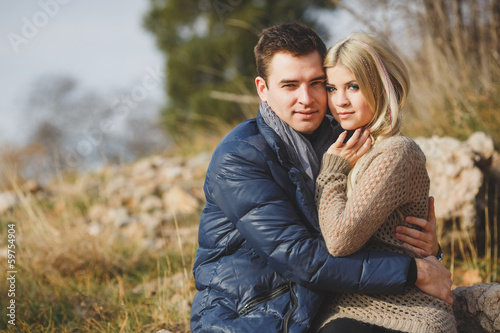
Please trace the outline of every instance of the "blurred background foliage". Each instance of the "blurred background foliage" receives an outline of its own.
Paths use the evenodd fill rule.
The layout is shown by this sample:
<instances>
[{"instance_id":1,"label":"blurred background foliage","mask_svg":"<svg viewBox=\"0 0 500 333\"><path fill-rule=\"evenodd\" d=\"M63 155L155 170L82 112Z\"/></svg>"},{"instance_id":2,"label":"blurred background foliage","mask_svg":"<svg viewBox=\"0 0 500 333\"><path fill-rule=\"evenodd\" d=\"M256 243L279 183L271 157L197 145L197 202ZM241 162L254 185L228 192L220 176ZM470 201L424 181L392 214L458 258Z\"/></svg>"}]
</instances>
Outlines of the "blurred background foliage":
<instances>
[{"instance_id":1,"label":"blurred background foliage","mask_svg":"<svg viewBox=\"0 0 500 333\"><path fill-rule=\"evenodd\" d=\"M225 132L237 122L252 117L256 114L258 100L254 91L255 65L253 49L261 29L274 24L287 21L298 21L315 28L330 46L334 41L329 40L327 33L335 30L335 20L319 20L316 14L320 12L339 10L347 11L363 26L363 30L381 35L404 55L413 75L412 95L407 106L405 129L409 136L447 135L463 139L476 131L483 131L494 137L496 144L500 144L499 117L495 116L500 106L500 44L499 40L500 22L500 2L493 0L419 0L415 1L363 0L354 8L349 3L337 0L327 1L254 1L162 0L151 0L151 8L144 18L145 27L154 34L159 48L165 53L168 103L162 110L162 120L168 132L176 142L187 140L195 133L207 134ZM375 17L389 8L391 16Z\"/></svg>"},{"instance_id":2,"label":"blurred background foliage","mask_svg":"<svg viewBox=\"0 0 500 333\"><path fill-rule=\"evenodd\" d=\"M177 141L191 138L193 132L213 133L241 121L255 116L258 99L255 93L254 80L256 76L255 61L253 50L262 29L277 23L289 21L298 21L315 28L325 38L327 29L317 22L311 12L318 9L333 10L334 6L330 1L268 1L256 0L250 1L164 0L152 0L150 12L145 17L145 26L155 35L158 46L165 54L167 82L166 86L169 102L163 110L163 121L169 134Z\"/></svg>"}]
</instances>

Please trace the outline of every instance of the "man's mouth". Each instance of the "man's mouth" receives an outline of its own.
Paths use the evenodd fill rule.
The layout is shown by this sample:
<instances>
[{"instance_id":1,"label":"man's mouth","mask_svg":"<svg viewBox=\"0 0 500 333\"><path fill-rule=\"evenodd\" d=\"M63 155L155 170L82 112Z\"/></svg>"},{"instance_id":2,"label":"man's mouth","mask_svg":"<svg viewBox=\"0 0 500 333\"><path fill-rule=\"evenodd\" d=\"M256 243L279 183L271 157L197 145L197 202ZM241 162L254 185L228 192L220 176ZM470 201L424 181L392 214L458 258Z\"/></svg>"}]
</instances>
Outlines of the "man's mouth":
<instances>
[{"instance_id":1,"label":"man's mouth","mask_svg":"<svg viewBox=\"0 0 500 333\"><path fill-rule=\"evenodd\" d=\"M295 114L299 116L303 119L305 120L314 118L318 113L318 110L301 110L299 111L295 111Z\"/></svg>"}]
</instances>

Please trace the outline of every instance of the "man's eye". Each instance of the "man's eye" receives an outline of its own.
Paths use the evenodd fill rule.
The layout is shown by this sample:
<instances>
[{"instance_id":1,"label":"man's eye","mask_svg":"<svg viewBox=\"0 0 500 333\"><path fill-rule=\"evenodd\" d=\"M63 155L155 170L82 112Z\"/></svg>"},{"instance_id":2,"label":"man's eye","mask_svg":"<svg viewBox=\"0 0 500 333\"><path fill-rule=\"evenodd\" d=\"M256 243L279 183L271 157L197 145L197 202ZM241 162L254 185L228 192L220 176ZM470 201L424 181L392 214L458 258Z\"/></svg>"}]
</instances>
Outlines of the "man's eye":
<instances>
[{"instance_id":1,"label":"man's eye","mask_svg":"<svg viewBox=\"0 0 500 333\"><path fill-rule=\"evenodd\" d=\"M311 84L315 86L319 85L323 85L326 83L322 80L320 81L315 81Z\"/></svg>"}]
</instances>

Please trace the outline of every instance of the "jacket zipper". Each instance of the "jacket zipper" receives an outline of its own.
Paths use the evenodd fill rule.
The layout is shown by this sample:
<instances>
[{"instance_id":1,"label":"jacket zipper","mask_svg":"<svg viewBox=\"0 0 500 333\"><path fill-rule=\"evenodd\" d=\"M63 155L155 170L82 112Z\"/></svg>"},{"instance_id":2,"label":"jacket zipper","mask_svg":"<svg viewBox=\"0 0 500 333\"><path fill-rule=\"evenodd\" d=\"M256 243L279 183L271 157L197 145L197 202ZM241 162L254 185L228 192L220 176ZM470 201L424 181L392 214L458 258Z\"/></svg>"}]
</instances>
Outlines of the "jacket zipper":
<instances>
[{"instance_id":1,"label":"jacket zipper","mask_svg":"<svg viewBox=\"0 0 500 333\"><path fill-rule=\"evenodd\" d=\"M288 324L291 317L295 310L297 309L298 305L298 300L296 295L292 287L292 283L293 282L289 281L289 289L291 294L292 302L292 309L285 315L284 319L283 332L286 333L288 332Z\"/></svg>"},{"instance_id":2,"label":"jacket zipper","mask_svg":"<svg viewBox=\"0 0 500 333\"><path fill-rule=\"evenodd\" d=\"M239 315L243 315L245 314L254 307L262 303L273 299L284 294L285 293L290 289L290 285L287 284L280 287L274 290L268 294L262 296L258 296L253 298L246 303L238 312Z\"/></svg>"}]
</instances>

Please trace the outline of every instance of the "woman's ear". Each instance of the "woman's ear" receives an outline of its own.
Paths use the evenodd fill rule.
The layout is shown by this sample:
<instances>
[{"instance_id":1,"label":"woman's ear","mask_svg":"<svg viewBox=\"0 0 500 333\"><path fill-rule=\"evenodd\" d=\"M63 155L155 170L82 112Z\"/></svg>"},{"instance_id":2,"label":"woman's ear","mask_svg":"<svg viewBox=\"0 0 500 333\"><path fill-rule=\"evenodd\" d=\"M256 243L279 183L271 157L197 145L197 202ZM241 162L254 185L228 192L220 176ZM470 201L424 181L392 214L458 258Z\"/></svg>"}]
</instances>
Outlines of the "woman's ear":
<instances>
[{"instance_id":1,"label":"woman's ear","mask_svg":"<svg viewBox=\"0 0 500 333\"><path fill-rule=\"evenodd\" d=\"M262 77L258 76L259 77L256 77L255 81L257 92L260 98L263 102L267 102L267 87L266 82Z\"/></svg>"}]
</instances>

